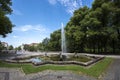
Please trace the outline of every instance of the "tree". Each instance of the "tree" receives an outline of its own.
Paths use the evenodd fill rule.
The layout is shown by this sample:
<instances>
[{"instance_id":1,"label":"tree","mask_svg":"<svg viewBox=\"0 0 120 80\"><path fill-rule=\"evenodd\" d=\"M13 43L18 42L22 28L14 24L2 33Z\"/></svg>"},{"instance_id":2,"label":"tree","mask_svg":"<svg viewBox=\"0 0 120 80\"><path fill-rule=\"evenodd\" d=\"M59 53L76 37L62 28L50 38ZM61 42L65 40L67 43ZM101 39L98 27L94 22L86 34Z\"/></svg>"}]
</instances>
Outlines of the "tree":
<instances>
[{"instance_id":1,"label":"tree","mask_svg":"<svg viewBox=\"0 0 120 80\"><path fill-rule=\"evenodd\" d=\"M21 47L22 46L19 46L14 49L19 51L22 50Z\"/></svg>"},{"instance_id":2,"label":"tree","mask_svg":"<svg viewBox=\"0 0 120 80\"><path fill-rule=\"evenodd\" d=\"M28 46L28 51L37 51L37 47L33 45L32 46Z\"/></svg>"},{"instance_id":3,"label":"tree","mask_svg":"<svg viewBox=\"0 0 120 80\"><path fill-rule=\"evenodd\" d=\"M3 44L2 44L0 40L0 50L3 50L5 48Z\"/></svg>"},{"instance_id":4,"label":"tree","mask_svg":"<svg viewBox=\"0 0 120 80\"><path fill-rule=\"evenodd\" d=\"M29 46L30 45L25 44L23 48L24 50L28 50Z\"/></svg>"},{"instance_id":5,"label":"tree","mask_svg":"<svg viewBox=\"0 0 120 80\"><path fill-rule=\"evenodd\" d=\"M42 42L43 49L44 51L48 51L49 49L49 45L48 44L50 40L48 39L50 38L45 38Z\"/></svg>"},{"instance_id":6,"label":"tree","mask_svg":"<svg viewBox=\"0 0 120 80\"><path fill-rule=\"evenodd\" d=\"M12 4L11 0L0 0L0 35L3 35L1 36L6 37L6 34L13 32L12 31L13 24L12 23L8 17L5 15L11 14L12 13L12 9L10 7Z\"/></svg>"},{"instance_id":7,"label":"tree","mask_svg":"<svg viewBox=\"0 0 120 80\"><path fill-rule=\"evenodd\" d=\"M116 49L116 44L120 51L120 46L119 48L120 44L120 0L113 0L113 2L111 3L113 3L111 12L113 13L111 13L112 19L111 23L112 22L111 26L112 24L112 28L114 31L112 35L111 34L112 40L112 42L113 46L112 44L113 49L113 53L115 53L116 52L115 47ZM115 40L119 39L118 40L118 41ZM114 38L113 36L114 33Z\"/></svg>"},{"instance_id":8,"label":"tree","mask_svg":"<svg viewBox=\"0 0 120 80\"><path fill-rule=\"evenodd\" d=\"M39 43L37 47L39 51L44 51L44 48L42 43Z\"/></svg>"},{"instance_id":9,"label":"tree","mask_svg":"<svg viewBox=\"0 0 120 80\"><path fill-rule=\"evenodd\" d=\"M13 50L14 49L12 45L10 45L9 48L9 50Z\"/></svg>"},{"instance_id":10,"label":"tree","mask_svg":"<svg viewBox=\"0 0 120 80\"><path fill-rule=\"evenodd\" d=\"M115 37L115 35L112 35L117 32L114 30L112 25L110 25L114 22L112 22L113 18L112 20L113 16L113 11L111 10L115 8L115 7L113 8L113 3L109 0L95 0L90 11L81 22L82 26L81 24L81 27L88 28L87 30L88 40L90 46L94 46L93 47L95 53L97 47L97 51L98 53L104 51L102 52L107 52L107 47L109 46L108 44L110 43L107 43L112 41L109 41L113 38L111 37L114 37L113 40ZM114 43L114 39L113 42L113 46L115 45ZM94 42L91 42L92 41Z\"/></svg>"},{"instance_id":11,"label":"tree","mask_svg":"<svg viewBox=\"0 0 120 80\"><path fill-rule=\"evenodd\" d=\"M66 31L66 35L67 39L66 38L67 41L67 45L69 53L70 52L83 52L84 50L85 39L86 33L85 29L82 29L81 24L81 22L88 13L89 12L89 8L85 6L85 7L79 9L75 11L73 17L72 16L69 22L68 21L66 28L65 27Z\"/></svg>"},{"instance_id":12,"label":"tree","mask_svg":"<svg viewBox=\"0 0 120 80\"><path fill-rule=\"evenodd\" d=\"M56 30L58 31L54 31L50 36L50 39L48 45L50 50L53 51L60 51L61 49L61 30Z\"/></svg>"}]
</instances>

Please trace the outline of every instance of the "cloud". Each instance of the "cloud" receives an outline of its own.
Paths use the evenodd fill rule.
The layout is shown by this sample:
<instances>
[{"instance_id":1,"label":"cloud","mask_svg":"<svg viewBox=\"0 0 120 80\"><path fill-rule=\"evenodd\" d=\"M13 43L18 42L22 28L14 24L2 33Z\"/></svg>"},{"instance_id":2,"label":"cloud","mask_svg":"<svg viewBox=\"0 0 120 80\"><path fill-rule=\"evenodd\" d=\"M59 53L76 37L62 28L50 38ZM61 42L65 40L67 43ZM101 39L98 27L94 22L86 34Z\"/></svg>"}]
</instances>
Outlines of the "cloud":
<instances>
[{"instance_id":1,"label":"cloud","mask_svg":"<svg viewBox=\"0 0 120 80\"><path fill-rule=\"evenodd\" d=\"M50 4L55 5L57 2L57 0L48 0Z\"/></svg>"},{"instance_id":2,"label":"cloud","mask_svg":"<svg viewBox=\"0 0 120 80\"><path fill-rule=\"evenodd\" d=\"M17 26L13 28L13 32L11 36L7 37L9 40L8 39L9 43L10 43L15 46L15 47L20 45L23 44L35 43L42 42L42 41L45 37L49 37L49 36L52 31L53 30L50 30L45 26L39 24L37 25L29 25Z\"/></svg>"},{"instance_id":3,"label":"cloud","mask_svg":"<svg viewBox=\"0 0 120 80\"><path fill-rule=\"evenodd\" d=\"M70 14L73 14L74 11L80 7L84 6L82 4L82 0L48 0L50 4L52 4L54 3L55 4L58 2L59 3L65 7L66 7L66 11ZM53 2L53 3L52 3L52 2Z\"/></svg>"},{"instance_id":4,"label":"cloud","mask_svg":"<svg viewBox=\"0 0 120 80\"><path fill-rule=\"evenodd\" d=\"M45 32L47 29L41 25L22 25L24 26L16 27L13 29L15 30L24 32L32 30L35 31Z\"/></svg>"},{"instance_id":5,"label":"cloud","mask_svg":"<svg viewBox=\"0 0 120 80\"><path fill-rule=\"evenodd\" d=\"M18 38L18 36L13 36L13 38Z\"/></svg>"}]
</instances>

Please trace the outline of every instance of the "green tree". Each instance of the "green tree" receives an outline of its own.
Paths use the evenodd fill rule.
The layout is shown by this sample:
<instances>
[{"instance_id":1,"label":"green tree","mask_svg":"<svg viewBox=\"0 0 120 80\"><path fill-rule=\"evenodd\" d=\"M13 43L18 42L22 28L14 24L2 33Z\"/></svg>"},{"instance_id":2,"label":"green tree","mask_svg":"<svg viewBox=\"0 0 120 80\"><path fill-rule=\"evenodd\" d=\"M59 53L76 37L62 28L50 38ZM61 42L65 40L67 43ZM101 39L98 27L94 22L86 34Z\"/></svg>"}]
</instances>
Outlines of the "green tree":
<instances>
[{"instance_id":1,"label":"green tree","mask_svg":"<svg viewBox=\"0 0 120 80\"><path fill-rule=\"evenodd\" d=\"M28 50L29 46L30 45L25 44L23 48L25 49L23 50Z\"/></svg>"},{"instance_id":2,"label":"green tree","mask_svg":"<svg viewBox=\"0 0 120 80\"><path fill-rule=\"evenodd\" d=\"M13 50L14 49L12 45L10 45L9 48L9 50Z\"/></svg>"},{"instance_id":3,"label":"green tree","mask_svg":"<svg viewBox=\"0 0 120 80\"><path fill-rule=\"evenodd\" d=\"M56 30L58 31L54 31L50 36L50 39L48 45L49 45L49 49L52 51L61 51L61 30Z\"/></svg>"},{"instance_id":4,"label":"green tree","mask_svg":"<svg viewBox=\"0 0 120 80\"><path fill-rule=\"evenodd\" d=\"M22 50L21 47L21 46L20 46L15 49L19 51Z\"/></svg>"},{"instance_id":5,"label":"green tree","mask_svg":"<svg viewBox=\"0 0 120 80\"><path fill-rule=\"evenodd\" d=\"M37 47L39 51L44 51L44 48L42 43L39 43Z\"/></svg>"},{"instance_id":6,"label":"green tree","mask_svg":"<svg viewBox=\"0 0 120 80\"><path fill-rule=\"evenodd\" d=\"M87 30L87 35L89 36L88 38L89 46L93 46L94 51L92 52L95 52L96 51L96 47L97 49L98 54L100 52L106 52L107 50L107 48L109 40L111 40L110 34L115 34L111 32L114 32L114 30L112 30L112 25L111 27L112 19L112 14L111 16L112 12L111 10L112 8L112 4L110 0L95 0L90 11L81 22L82 25L81 26L85 28L89 28ZM94 42L91 42L92 41Z\"/></svg>"},{"instance_id":7,"label":"green tree","mask_svg":"<svg viewBox=\"0 0 120 80\"><path fill-rule=\"evenodd\" d=\"M85 7L79 9L75 11L73 17L71 17L71 18L67 25L65 29L66 29L67 45L69 53L70 52L83 52L84 51L84 47L85 41L86 33L85 29L82 29L81 24L81 22L88 13L89 12L89 8L85 6Z\"/></svg>"},{"instance_id":8,"label":"green tree","mask_svg":"<svg viewBox=\"0 0 120 80\"><path fill-rule=\"evenodd\" d=\"M29 46L28 49L28 51L36 51L36 50L35 46Z\"/></svg>"},{"instance_id":9,"label":"green tree","mask_svg":"<svg viewBox=\"0 0 120 80\"><path fill-rule=\"evenodd\" d=\"M12 32L12 30L13 25L10 20L6 15L11 14L12 10L10 7L12 4L11 0L0 0L0 35L3 35L1 36L6 37L6 33L7 34Z\"/></svg>"},{"instance_id":10,"label":"green tree","mask_svg":"<svg viewBox=\"0 0 120 80\"><path fill-rule=\"evenodd\" d=\"M110 17L111 15L112 17L112 22L111 20L112 24L112 28L114 31L112 35L111 34L112 42L113 46L112 44L113 49L113 53L117 52L116 51L115 49L117 48L115 47L119 48L119 51L120 49L119 45L120 47L120 0L113 0L113 4L111 10L112 8L111 13Z\"/></svg>"},{"instance_id":11,"label":"green tree","mask_svg":"<svg viewBox=\"0 0 120 80\"><path fill-rule=\"evenodd\" d=\"M0 50L3 50L5 48L3 44L2 44L0 40Z\"/></svg>"},{"instance_id":12,"label":"green tree","mask_svg":"<svg viewBox=\"0 0 120 80\"><path fill-rule=\"evenodd\" d=\"M49 44L48 46L50 39L49 38L45 38L42 42L42 47L44 51L48 51L49 49Z\"/></svg>"}]
</instances>

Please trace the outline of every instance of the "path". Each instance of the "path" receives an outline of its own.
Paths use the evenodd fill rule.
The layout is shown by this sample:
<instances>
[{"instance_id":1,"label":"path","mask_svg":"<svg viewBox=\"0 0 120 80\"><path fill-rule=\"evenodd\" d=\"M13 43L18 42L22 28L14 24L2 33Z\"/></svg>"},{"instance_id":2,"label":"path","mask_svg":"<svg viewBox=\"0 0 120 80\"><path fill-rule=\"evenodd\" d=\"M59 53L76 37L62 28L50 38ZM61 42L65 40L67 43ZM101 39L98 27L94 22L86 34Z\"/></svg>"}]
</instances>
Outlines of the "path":
<instances>
[{"instance_id":1,"label":"path","mask_svg":"<svg viewBox=\"0 0 120 80\"><path fill-rule=\"evenodd\" d=\"M115 59L113 63L111 64L107 70L105 76L104 74L103 80L120 80L120 59Z\"/></svg>"},{"instance_id":2,"label":"path","mask_svg":"<svg viewBox=\"0 0 120 80\"><path fill-rule=\"evenodd\" d=\"M41 72L43 73L39 73L36 75L37 74L33 75L34 77L30 78L29 76L30 79L31 80L97 80L95 79L94 78L82 75L79 75L74 73L70 71L54 71L49 70L45 71ZM28 75L30 76L32 75ZM35 77L35 76L36 76L37 77Z\"/></svg>"},{"instance_id":3,"label":"path","mask_svg":"<svg viewBox=\"0 0 120 80\"><path fill-rule=\"evenodd\" d=\"M97 80L91 77L80 75L78 75L69 71L53 71L49 70L33 74L26 75L22 73L20 69L16 69L4 68L0 68L0 80Z\"/></svg>"},{"instance_id":4,"label":"path","mask_svg":"<svg viewBox=\"0 0 120 80\"><path fill-rule=\"evenodd\" d=\"M0 80L26 80L28 79L25 79L24 75L25 77L25 74L21 72L21 69L16 69L18 68L12 69L14 68L10 69L12 68L0 68Z\"/></svg>"}]
</instances>

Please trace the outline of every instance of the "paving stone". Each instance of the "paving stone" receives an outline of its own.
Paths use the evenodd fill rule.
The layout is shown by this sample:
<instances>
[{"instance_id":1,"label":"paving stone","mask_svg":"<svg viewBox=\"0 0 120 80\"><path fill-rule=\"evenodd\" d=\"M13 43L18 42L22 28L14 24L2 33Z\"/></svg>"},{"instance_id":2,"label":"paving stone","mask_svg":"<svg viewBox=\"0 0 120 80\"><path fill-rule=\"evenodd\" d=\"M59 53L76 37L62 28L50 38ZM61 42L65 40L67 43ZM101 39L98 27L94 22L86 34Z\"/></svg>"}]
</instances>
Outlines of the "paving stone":
<instances>
[{"instance_id":1,"label":"paving stone","mask_svg":"<svg viewBox=\"0 0 120 80\"><path fill-rule=\"evenodd\" d=\"M5 80L5 73L0 72L0 80Z\"/></svg>"}]
</instances>

